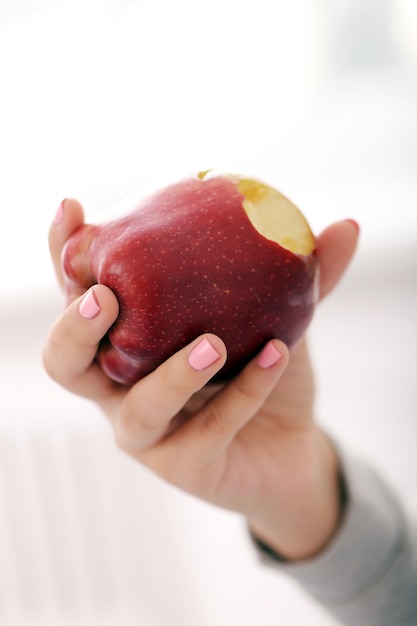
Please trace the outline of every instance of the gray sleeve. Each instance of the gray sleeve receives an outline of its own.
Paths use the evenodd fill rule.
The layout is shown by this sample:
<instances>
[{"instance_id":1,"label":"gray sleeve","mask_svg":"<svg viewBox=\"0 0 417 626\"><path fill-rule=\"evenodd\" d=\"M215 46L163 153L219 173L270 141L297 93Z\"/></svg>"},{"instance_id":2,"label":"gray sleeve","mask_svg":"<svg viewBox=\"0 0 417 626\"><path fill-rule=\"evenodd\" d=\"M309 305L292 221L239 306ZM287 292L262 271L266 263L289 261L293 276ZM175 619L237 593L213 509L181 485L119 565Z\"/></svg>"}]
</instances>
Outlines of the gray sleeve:
<instances>
[{"instance_id":1,"label":"gray sleeve","mask_svg":"<svg viewBox=\"0 0 417 626\"><path fill-rule=\"evenodd\" d=\"M392 490L368 467L360 461L342 453L341 461L348 494L348 502L343 521L336 536L319 556L310 560L294 563L283 562L266 553L258 546L261 561L292 577L342 624L349 626L417 626L417 525L405 516L403 507Z\"/></svg>"}]
</instances>

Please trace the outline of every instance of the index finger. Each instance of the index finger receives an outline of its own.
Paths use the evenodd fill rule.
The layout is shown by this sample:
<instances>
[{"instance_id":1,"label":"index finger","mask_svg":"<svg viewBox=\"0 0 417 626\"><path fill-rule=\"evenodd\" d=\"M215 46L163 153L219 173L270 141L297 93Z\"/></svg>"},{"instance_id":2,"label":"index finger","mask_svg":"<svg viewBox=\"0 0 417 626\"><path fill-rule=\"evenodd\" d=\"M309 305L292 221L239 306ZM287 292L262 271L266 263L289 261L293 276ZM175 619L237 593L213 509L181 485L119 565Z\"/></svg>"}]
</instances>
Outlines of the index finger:
<instances>
[{"instance_id":1,"label":"index finger","mask_svg":"<svg viewBox=\"0 0 417 626\"><path fill-rule=\"evenodd\" d=\"M77 200L71 199L64 199L59 206L54 219L50 227L48 239L50 252L55 272L59 283L63 288L64 284L64 276L61 264L61 256L62 250L66 242L73 232L79 228L84 222L84 212L82 206Z\"/></svg>"},{"instance_id":2,"label":"index finger","mask_svg":"<svg viewBox=\"0 0 417 626\"><path fill-rule=\"evenodd\" d=\"M83 299L79 299L68 306L51 328L43 352L43 364L50 377L62 386L72 392L102 404L115 394L116 385L104 373L95 361L98 348L102 338L117 318L118 312L118 302L112 291L103 285L96 285L85 294Z\"/></svg>"}]
</instances>

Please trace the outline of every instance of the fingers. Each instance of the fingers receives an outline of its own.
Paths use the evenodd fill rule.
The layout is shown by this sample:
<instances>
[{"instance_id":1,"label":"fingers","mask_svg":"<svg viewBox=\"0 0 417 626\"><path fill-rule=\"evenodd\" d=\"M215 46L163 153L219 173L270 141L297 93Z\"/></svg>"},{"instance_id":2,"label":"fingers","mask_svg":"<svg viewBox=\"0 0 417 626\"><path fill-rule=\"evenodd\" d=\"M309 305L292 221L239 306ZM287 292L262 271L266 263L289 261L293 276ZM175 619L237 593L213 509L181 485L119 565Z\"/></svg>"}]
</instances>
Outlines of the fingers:
<instances>
[{"instance_id":1,"label":"fingers","mask_svg":"<svg viewBox=\"0 0 417 626\"><path fill-rule=\"evenodd\" d=\"M187 421L182 420L180 428L173 430L171 421L181 411L193 394L203 387L225 362L226 356L225 347L219 338L213 335L205 335L172 357L153 373L138 383L126 397L118 423L114 424L118 444L139 459L147 448L150 452L145 461L163 476L165 469L171 473L181 465L178 455L179 449L187 465L196 469L209 457L222 452L233 439L238 431L253 417L277 383L288 362L288 351L285 345L276 339L268 343L257 359L248 364L241 374L224 387ZM202 367L209 363L204 369L193 369L197 363ZM200 352L207 354L202 358ZM156 442L160 444L151 449ZM207 340L211 348L206 345Z\"/></svg>"},{"instance_id":2,"label":"fingers","mask_svg":"<svg viewBox=\"0 0 417 626\"><path fill-rule=\"evenodd\" d=\"M61 202L49 231L49 244L50 252L56 275L61 286L64 284L64 279L61 264L61 256L62 250L67 240L76 229L84 223L84 215L82 207L78 201L71 199L66 199Z\"/></svg>"},{"instance_id":3,"label":"fingers","mask_svg":"<svg viewBox=\"0 0 417 626\"><path fill-rule=\"evenodd\" d=\"M359 226L353 220L346 220L332 224L323 231L317 240L317 250L320 266L320 299L326 297L335 287L341 279L353 257L357 245L359 233Z\"/></svg>"},{"instance_id":4,"label":"fingers","mask_svg":"<svg viewBox=\"0 0 417 626\"><path fill-rule=\"evenodd\" d=\"M209 401L200 411L197 418L187 425L190 434L197 435L196 441L201 441L201 445L196 444L197 453L201 460L204 456L204 450L210 454L223 452L230 444L239 432L258 412L264 405L268 397L276 386L288 365L289 355L288 349L282 341L274 339L266 344L260 354L245 367L242 372Z\"/></svg>"},{"instance_id":5,"label":"fingers","mask_svg":"<svg viewBox=\"0 0 417 626\"><path fill-rule=\"evenodd\" d=\"M121 447L135 452L151 446L172 429L172 419L180 413L191 396L202 388L226 362L226 349L221 339L214 335L207 334L198 338L188 346L176 353L153 372L136 384L125 398L118 420L114 424L116 439Z\"/></svg>"},{"instance_id":6,"label":"fingers","mask_svg":"<svg viewBox=\"0 0 417 626\"><path fill-rule=\"evenodd\" d=\"M118 315L118 302L112 291L103 285L97 285L86 292L84 296L73 301L51 328L44 350L43 359L45 368L51 378L67 389L73 392L101 403L115 386L94 361L99 342L116 319Z\"/></svg>"}]
</instances>

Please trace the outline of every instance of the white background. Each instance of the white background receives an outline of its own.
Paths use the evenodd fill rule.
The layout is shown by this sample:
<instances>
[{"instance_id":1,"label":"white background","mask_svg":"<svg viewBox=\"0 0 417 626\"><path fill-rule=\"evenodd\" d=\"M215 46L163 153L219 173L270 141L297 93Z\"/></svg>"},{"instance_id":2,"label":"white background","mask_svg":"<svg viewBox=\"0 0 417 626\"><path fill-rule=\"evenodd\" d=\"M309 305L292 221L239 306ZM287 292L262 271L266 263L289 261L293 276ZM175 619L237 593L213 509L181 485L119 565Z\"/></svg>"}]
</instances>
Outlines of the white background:
<instances>
[{"instance_id":1,"label":"white background","mask_svg":"<svg viewBox=\"0 0 417 626\"><path fill-rule=\"evenodd\" d=\"M267 178L300 205L317 230L334 218L354 215L363 224L365 243L394 244L412 240L417 222L415 207L416 125L416 5L412 0L314 1L279 2L238 0L145 0L134 2L110 0L24 0L8 3L2 0L3 13L0 30L1 61L0 138L1 144L0 290L50 284L51 276L45 243L46 230L62 197L72 195L84 202L90 218L148 181L216 166L238 168Z\"/></svg>"},{"instance_id":2,"label":"white background","mask_svg":"<svg viewBox=\"0 0 417 626\"><path fill-rule=\"evenodd\" d=\"M368 458L396 487L409 507L417 507L416 437L417 183L417 18L414 0L292 1L200 0L0 1L0 517L0 622L7 624L124 624L202 626L332 624L288 580L263 571L256 565L239 519L194 501L161 484L117 452L104 422L93 407L56 388L41 370L40 353L49 325L62 307L47 254L48 227L62 198L71 195L81 199L91 220L145 183L216 166L256 175L276 185L302 209L316 232L336 218L354 217L362 227L360 250L345 281L318 313L311 332L319 384L318 412L325 426L350 447Z\"/></svg>"}]
</instances>

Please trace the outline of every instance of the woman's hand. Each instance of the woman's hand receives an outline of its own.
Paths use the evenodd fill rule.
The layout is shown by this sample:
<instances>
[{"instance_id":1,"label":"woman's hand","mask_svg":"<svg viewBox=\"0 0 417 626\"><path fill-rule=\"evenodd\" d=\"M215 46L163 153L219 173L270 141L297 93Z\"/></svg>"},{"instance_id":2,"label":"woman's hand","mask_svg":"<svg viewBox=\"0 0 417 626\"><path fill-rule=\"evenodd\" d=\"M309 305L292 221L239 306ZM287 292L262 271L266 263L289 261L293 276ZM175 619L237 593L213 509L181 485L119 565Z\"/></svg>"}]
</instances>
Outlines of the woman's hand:
<instances>
[{"instance_id":1,"label":"woman's hand","mask_svg":"<svg viewBox=\"0 0 417 626\"><path fill-rule=\"evenodd\" d=\"M104 374L94 359L100 340L118 317L118 303L113 293L103 285L96 285L83 294L74 292L72 301L51 329L44 351L44 364L50 376L68 390L95 401L109 417L118 446L172 484L213 504L239 512L246 516L253 532L286 558L299 559L313 555L324 546L336 528L339 516L338 473L337 457L330 443L314 421L314 381L305 339L293 348L290 356L286 346L278 338L268 343L254 360L233 380L224 386L206 385L226 361L226 348L219 337L208 334L196 339L131 388L115 384ZM320 264L320 298L326 296L337 284L354 254L359 230L354 222L348 220L331 225L318 237L318 252ZM73 231L83 223L83 210L75 200L66 200L50 230L50 251L59 281L63 283L60 259L62 248Z\"/></svg>"}]
</instances>

